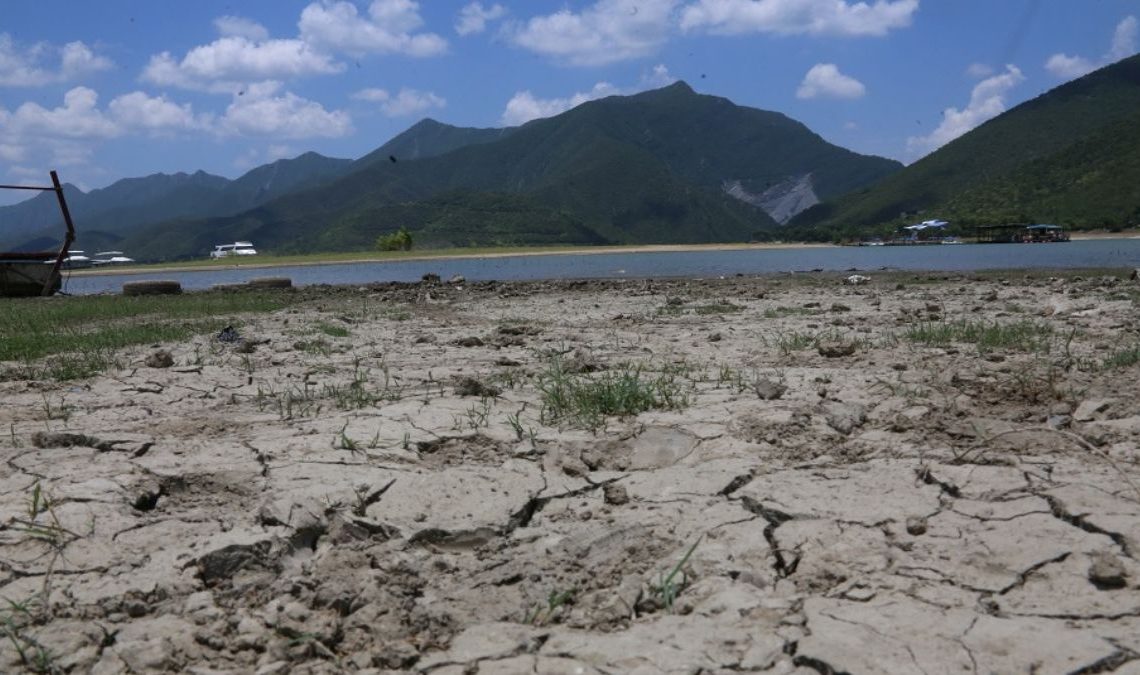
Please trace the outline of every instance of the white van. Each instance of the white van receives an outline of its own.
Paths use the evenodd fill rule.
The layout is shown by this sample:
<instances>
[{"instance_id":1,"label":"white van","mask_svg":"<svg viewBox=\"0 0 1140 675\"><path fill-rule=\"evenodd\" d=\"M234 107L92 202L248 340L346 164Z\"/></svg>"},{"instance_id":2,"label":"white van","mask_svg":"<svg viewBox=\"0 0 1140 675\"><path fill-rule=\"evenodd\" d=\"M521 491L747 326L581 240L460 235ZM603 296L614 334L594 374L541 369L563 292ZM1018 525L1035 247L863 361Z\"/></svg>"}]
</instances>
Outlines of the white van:
<instances>
[{"instance_id":1,"label":"white van","mask_svg":"<svg viewBox=\"0 0 1140 675\"><path fill-rule=\"evenodd\" d=\"M256 255L257 251L253 247L252 242L237 242L230 244L216 245L214 249L210 254L211 258L217 259L232 256L241 256Z\"/></svg>"}]
</instances>

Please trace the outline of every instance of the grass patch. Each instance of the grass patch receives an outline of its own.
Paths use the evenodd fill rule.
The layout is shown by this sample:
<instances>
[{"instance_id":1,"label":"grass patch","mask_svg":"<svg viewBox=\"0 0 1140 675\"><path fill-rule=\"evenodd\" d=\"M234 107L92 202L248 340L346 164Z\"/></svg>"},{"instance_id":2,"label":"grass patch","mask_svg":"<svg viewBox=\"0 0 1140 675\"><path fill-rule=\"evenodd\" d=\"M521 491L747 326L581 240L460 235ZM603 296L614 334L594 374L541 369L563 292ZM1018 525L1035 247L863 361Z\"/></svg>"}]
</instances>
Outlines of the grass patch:
<instances>
[{"instance_id":1,"label":"grass patch","mask_svg":"<svg viewBox=\"0 0 1140 675\"><path fill-rule=\"evenodd\" d=\"M133 345L184 340L194 335L217 331L234 322L235 314L272 311L284 307L288 299L280 293L251 293L234 294L194 293L169 296L111 296L14 299L6 300L6 311L0 314L0 360L21 364L7 370L4 376L25 378L44 377L59 380L79 379L97 374L115 363L118 350Z\"/></svg>"},{"instance_id":2,"label":"grass patch","mask_svg":"<svg viewBox=\"0 0 1140 675\"><path fill-rule=\"evenodd\" d=\"M678 298L669 298L665 305L657 309L657 314L664 316L677 316L685 314L708 315L717 315L741 312L745 307L726 301L719 301L702 304L686 304Z\"/></svg>"},{"instance_id":3,"label":"grass patch","mask_svg":"<svg viewBox=\"0 0 1140 675\"><path fill-rule=\"evenodd\" d=\"M928 346L948 346L955 343L974 344L983 353L996 349L1004 349L1034 353L1048 352L1053 329L1049 324L1030 320L1011 322L957 321L945 321L924 322L908 327L902 336L909 341Z\"/></svg>"},{"instance_id":4,"label":"grass patch","mask_svg":"<svg viewBox=\"0 0 1140 675\"><path fill-rule=\"evenodd\" d=\"M538 387L542 394L541 420L545 423L565 421L590 429L602 427L607 416L628 416L655 409L682 409L690 403L688 391L672 373L649 374L639 366L627 366L592 377L566 373L559 359L554 359L549 369L539 376Z\"/></svg>"},{"instance_id":5,"label":"grass patch","mask_svg":"<svg viewBox=\"0 0 1140 675\"><path fill-rule=\"evenodd\" d=\"M1114 351L1104 358L1100 365L1100 370L1113 370L1125 368L1132 366L1140 362L1140 343L1130 347Z\"/></svg>"},{"instance_id":6,"label":"grass patch","mask_svg":"<svg viewBox=\"0 0 1140 675\"><path fill-rule=\"evenodd\" d=\"M350 331L346 327L331 324L324 322L319 322L315 327L316 331L317 331L331 337L347 337L350 335Z\"/></svg>"},{"instance_id":7,"label":"grass patch","mask_svg":"<svg viewBox=\"0 0 1140 675\"><path fill-rule=\"evenodd\" d=\"M767 319L774 319L783 318L791 316L815 316L823 313L822 309L801 307L777 306L777 307L765 309L762 316Z\"/></svg>"}]
</instances>

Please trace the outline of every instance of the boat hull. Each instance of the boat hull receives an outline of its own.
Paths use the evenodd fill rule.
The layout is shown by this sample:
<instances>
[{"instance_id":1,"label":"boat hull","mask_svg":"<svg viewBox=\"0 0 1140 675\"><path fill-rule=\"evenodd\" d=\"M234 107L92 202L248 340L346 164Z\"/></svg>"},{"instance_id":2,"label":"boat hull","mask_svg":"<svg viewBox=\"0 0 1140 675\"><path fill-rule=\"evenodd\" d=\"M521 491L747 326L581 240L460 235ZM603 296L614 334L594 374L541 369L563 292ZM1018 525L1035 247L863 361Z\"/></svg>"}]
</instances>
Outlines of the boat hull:
<instances>
[{"instance_id":1,"label":"boat hull","mask_svg":"<svg viewBox=\"0 0 1140 675\"><path fill-rule=\"evenodd\" d=\"M53 265L45 264L45 260L35 259L24 260L7 258L0 254L0 297L32 297L41 295L45 285L51 280L48 286L50 295L58 292L61 287L62 278L59 272L53 269Z\"/></svg>"}]
</instances>

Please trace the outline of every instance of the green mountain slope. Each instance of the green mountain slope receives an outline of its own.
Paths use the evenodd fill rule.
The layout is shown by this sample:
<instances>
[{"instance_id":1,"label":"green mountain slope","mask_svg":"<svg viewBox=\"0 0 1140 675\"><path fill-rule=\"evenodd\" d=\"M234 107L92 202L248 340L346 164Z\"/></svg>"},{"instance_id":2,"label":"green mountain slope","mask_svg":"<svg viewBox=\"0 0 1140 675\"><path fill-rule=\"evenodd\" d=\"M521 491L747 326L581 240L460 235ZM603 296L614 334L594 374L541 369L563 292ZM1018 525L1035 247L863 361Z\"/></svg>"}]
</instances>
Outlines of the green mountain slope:
<instances>
[{"instance_id":1,"label":"green mountain slope","mask_svg":"<svg viewBox=\"0 0 1140 675\"><path fill-rule=\"evenodd\" d=\"M696 94L682 82L662 90L589 102L555 117L533 121L492 139L489 130L451 129L434 122L422 122L357 163L358 169L317 189L299 191L229 218L180 223L179 230L193 235L169 255L203 255L212 243L248 237L264 250L329 250L368 247L378 234L406 226L421 245L564 243L687 243L747 240L777 230L775 222L762 210L726 194L725 184L734 181L761 189L806 175L825 196L878 179L902 167L895 161L858 155L829 144L804 126L779 114L739 107L722 98ZM160 235L162 225L132 236L131 248L159 252L145 241ZM422 158L405 160L416 147Z\"/></svg>"},{"instance_id":2,"label":"green mountain slope","mask_svg":"<svg viewBox=\"0 0 1140 675\"><path fill-rule=\"evenodd\" d=\"M830 238L836 235L857 236L875 230L887 230L922 216L949 219L961 225L1030 221L1063 221L1079 228L1136 223L1140 169L1137 164L1140 99L1140 55L1124 60L1056 88L993 119L874 186L809 209L792 220L793 231L811 238Z\"/></svg>"}]
</instances>

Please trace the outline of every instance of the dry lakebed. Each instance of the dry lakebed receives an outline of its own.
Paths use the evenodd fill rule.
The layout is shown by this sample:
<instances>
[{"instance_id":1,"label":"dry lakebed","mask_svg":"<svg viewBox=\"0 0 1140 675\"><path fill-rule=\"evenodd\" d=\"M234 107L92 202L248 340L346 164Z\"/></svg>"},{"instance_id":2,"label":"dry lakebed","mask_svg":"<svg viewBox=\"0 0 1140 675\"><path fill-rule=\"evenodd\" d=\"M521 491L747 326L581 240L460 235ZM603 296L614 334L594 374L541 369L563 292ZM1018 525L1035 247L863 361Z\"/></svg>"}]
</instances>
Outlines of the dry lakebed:
<instances>
[{"instance_id":1,"label":"dry lakebed","mask_svg":"<svg viewBox=\"0 0 1140 675\"><path fill-rule=\"evenodd\" d=\"M230 329L122 348L102 372L75 379L37 375L36 364L9 362L0 381L0 672L185 673L805 673L1140 673L1140 284L1123 272L807 275L716 279L476 283L449 281L283 290L280 309L236 316Z\"/></svg>"}]
</instances>

